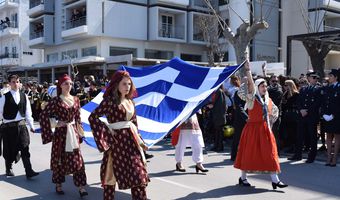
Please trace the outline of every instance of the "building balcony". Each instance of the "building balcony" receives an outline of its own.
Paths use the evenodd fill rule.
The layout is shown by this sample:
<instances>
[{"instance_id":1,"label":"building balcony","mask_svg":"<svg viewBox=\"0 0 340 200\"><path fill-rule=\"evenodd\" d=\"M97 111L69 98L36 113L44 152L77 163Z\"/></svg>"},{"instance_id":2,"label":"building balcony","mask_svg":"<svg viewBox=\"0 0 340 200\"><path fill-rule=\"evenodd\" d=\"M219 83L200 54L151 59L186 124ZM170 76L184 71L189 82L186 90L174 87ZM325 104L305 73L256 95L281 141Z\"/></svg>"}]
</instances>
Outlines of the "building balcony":
<instances>
[{"instance_id":1,"label":"building balcony","mask_svg":"<svg viewBox=\"0 0 340 200\"><path fill-rule=\"evenodd\" d=\"M157 5L161 4L175 6L173 5L177 6L176 5L185 7L189 6L189 0L150 0L150 5L152 5L157 4Z\"/></svg>"},{"instance_id":2,"label":"building balcony","mask_svg":"<svg viewBox=\"0 0 340 200\"><path fill-rule=\"evenodd\" d=\"M6 54L1 54L0 57L0 65L3 66L15 66L19 64L18 54L16 53L12 54L14 53L4 53Z\"/></svg>"},{"instance_id":3,"label":"building balcony","mask_svg":"<svg viewBox=\"0 0 340 200\"><path fill-rule=\"evenodd\" d=\"M204 0L194 0L190 1L189 9L191 9L198 10L209 11L209 9ZM217 7L219 2L217 1L219 0L211 0L211 4L215 7Z\"/></svg>"},{"instance_id":4,"label":"building balcony","mask_svg":"<svg viewBox=\"0 0 340 200\"><path fill-rule=\"evenodd\" d=\"M63 0L64 4L67 5L78 1L80 0Z\"/></svg>"},{"instance_id":5,"label":"building balcony","mask_svg":"<svg viewBox=\"0 0 340 200\"><path fill-rule=\"evenodd\" d=\"M201 18L205 17L209 17L207 16L209 15L200 13L194 12L189 12L188 17L188 42L191 43L196 44L200 44L204 45L207 43L204 41L204 37L203 30L201 30L200 23L203 23L199 21L204 19Z\"/></svg>"},{"instance_id":6,"label":"building balcony","mask_svg":"<svg viewBox=\"0 0 340 200\"><path fill-rule=\"evenodd\" d=\"M1 26L0 27L0 38L4 38L14 36L18 36L19 34L19 32L17 22L8 22L10 23L5 23Z\"/></svg>"},{"instance_id":7,"label":"building balcony","mask_svg":"<svg viewBox=\"0 0 340 200\"><path fill-rule=\"evenodd\" d=\"M62 37L65 39L71 39L80 38L88 36L88 30L87 21L86 23L87 18L88 17L84 16L77 19L66 22L66 30L62 31Z\"/></svg>"},{"instance_id":8,"label":"building balcony","mask_svg":"<svg viewBox=\"0 0 340 200\"><path fill-rule=\"evenodd\" d=\"M33 18L41 15L47 13L52 14L54 11L54 1L52 0L30 0L29 5L29 10L27 10L27 15L31 18Z\"/></svg>"},{"instance_id":9,"label":"building balcony","mask_svg":"<svg viewBox=\"0 0 340 200\"><path fill-rule=\"evenodd\" d=\"M19 0L0 0L0 10L3 9L14 8L18 8L19 4Z\"/></svg>"},{"instance_id":10,"label":"building balcony","mask_svg":"<svg viewBox=\"0 0 340 200\"><path fill-rule=\"evenodd\" d=\"M53 43L53 36L54 32L53 21L53 15L44 15L40 17L30 21L29 30L30 28L30 39L28 43L30 48L44 48L45 45L52 45Z\"/></svg>"},{"instance_id":11,"label":"building balcony","mask_svg":"<svg viewBox=\"0 0 340 200\"><path fill-rule=\"evenodd\" d=\"M340 1L336 0L314 0L309 2L309 11L313 11L320 10L320 8L322 8L329 9L332 13L332 10L336 11L340 11Z\"/></svg>"},{"instance_id":12,"label":"building balcony","mask_svg":"<svg viewBox=\"0 0 340 200\"><path fill-rule=\"evenodd\" d=\"M149 11L149 40L167 41L172 42L186 42L187 38L187 15L186 11L176 10L167 8L159 7L151 7Z\"/></svg>"}]
</instances>

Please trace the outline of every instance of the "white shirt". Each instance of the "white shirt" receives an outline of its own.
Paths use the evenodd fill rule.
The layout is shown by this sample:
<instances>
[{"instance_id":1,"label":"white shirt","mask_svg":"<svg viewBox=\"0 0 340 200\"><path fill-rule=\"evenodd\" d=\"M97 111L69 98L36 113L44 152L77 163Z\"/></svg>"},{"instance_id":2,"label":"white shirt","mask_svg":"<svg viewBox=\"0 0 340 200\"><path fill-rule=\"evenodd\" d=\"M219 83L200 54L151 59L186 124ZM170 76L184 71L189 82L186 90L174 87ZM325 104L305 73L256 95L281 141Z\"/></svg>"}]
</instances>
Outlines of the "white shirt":
<instances>
[{"instance_id":1,"label":"white shirt","mask_svg":"<svg viewBox=\"0 0 340 200\"><path fill-rule=\"evenodd\" d=\"M3 123L6 123L19 121L25 119L26 121L29 125L31 129L34 129L32 114L32 112L30 102L27 96L28 95L25 95L26 99L26 105L25 118L21 116L19 110L14 120L7 120L3 118L3 114L5 102L5 96L2 96L0 99L0 120L3 120ZM10 90L10 92L12 95L17 105L20 101L20 95L19 91L16 91Z\"/></svg>"}]
</instances>

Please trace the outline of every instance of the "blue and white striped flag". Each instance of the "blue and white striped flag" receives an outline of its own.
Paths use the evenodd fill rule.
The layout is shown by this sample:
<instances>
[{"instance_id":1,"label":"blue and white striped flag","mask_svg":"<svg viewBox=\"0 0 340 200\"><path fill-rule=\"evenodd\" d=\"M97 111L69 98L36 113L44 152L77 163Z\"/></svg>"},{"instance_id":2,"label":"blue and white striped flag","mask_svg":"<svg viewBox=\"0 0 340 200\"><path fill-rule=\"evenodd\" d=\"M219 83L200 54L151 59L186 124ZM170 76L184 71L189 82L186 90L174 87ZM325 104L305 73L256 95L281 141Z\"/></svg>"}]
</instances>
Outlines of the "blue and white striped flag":
<instances>
[{"instance_id":1,"label":"blue and white striped flag","mask_svg":"<svg viewBox=\"0 0 340 200\"><path fill-rule=\"evenodd\" d=\"M124 70L129 72L137 89L138 95L134 100L136 105L138 128L143 139L149 147L153 146L170 132L196 112L201 108L209 97L222 83L243 65L224 68L220 67L216 68L204 67L193 65L183 61L179 58L175 58L166 63L150 67L129 67L123 66L119 69ZM94 147L96 146L91 131L88 120L90 113L102 102L103 91L89 103L82 107L81 112L81 116L85 133L85 142Z\"/></svg>"}]
</instances>

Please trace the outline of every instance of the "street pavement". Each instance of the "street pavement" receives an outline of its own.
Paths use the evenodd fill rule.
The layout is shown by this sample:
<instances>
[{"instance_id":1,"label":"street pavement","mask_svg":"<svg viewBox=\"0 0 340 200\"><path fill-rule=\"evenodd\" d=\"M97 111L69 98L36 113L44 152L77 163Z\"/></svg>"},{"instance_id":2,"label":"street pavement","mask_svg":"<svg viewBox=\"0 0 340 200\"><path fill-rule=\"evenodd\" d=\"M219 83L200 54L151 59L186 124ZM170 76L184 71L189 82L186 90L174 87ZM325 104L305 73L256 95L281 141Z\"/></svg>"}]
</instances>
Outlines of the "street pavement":
<instances>
[{"instance_id":1,"label":"street pavement","mask_svg":"<svg viewBox=\"0 0 340 200\"><path fill-rule=\"evenodd\" d=\"M233 168L233 164L230 160L230 155L228 149L221 153L217 153L208 151L204 156L204 166L210 170L207 174L196 174L193 161L191 159L191 153L189 148L187 150L184 162L187 172L185 173L175 172L174 149L170 144L170 140L163 140L147 153L155 155L148 163L148 170L151 180L147 188L147 194L149 199L156 200L169 200L176 199L181 200L214 199L242 200L246 199L257 200L265 200L269 199L282 200L331 200L340 199L340 167L325 167L323 162L318 161L312 164L306 164L302 161L294 162L289 161L285 158L280 159L282 172L280 175L281 180L289 185L288 188L273 190L271 185L271 181L269 175L249 175L248 179L251 184L255 186L250 188L242 187L237 185L240 174L239 170ZM65 184L63 184L63 189L66 194L62 196L55 193L55 187L51 180L51 173L49 167L51 144L42 145L40 134L31 134L31 143L30 147L31 159L34 170L39 171L40 175L30 180L26 179L23 166L21 161L12 167L16 176L11 178L6 178L4 159L0 158L0 200L18 199L23 200L36 200L44 199L48 200L73 199L80 199L77 188L73 185L72 176L67 176ZM88 185L87 189L89 196L83 197L83 199L92 200L102 199L102 189L100 185L99 171L102 155L95 149L84 144L81 147L85 162ZM115 199L120 200L124 200L131 199L130 190L117 190Z\"/></svg>"}]
</instances>

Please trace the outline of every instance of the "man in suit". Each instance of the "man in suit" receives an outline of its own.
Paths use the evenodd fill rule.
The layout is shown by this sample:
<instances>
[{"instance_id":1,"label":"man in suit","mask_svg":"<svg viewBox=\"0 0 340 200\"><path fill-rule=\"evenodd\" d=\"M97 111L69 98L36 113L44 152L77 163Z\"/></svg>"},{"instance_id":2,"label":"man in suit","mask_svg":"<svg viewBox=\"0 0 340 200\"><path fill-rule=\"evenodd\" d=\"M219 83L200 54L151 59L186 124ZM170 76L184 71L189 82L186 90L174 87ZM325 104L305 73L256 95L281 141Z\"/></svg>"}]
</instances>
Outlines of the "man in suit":
<instances>
[{"instance_id":1,"label":"man in suit","mask_svg":"<svg viewBox=\"0 0 340 200\"><path fill-rule=\"evenodd\" d=\"M298 128L297 141L295 153L293 157L289 158L289 160L302 160L302 154L303 144L305 137L310 143L310 148L306 162L307 163L313 163L315 159L317 152L317 125L319 121L320 117L319 111L320 107L321 99L321 87L317 85L319 77L316 72L307 73L307 77L309 85L300 89L300 95L298 101L299 119Z\"/></svg>"}]
</instances>

